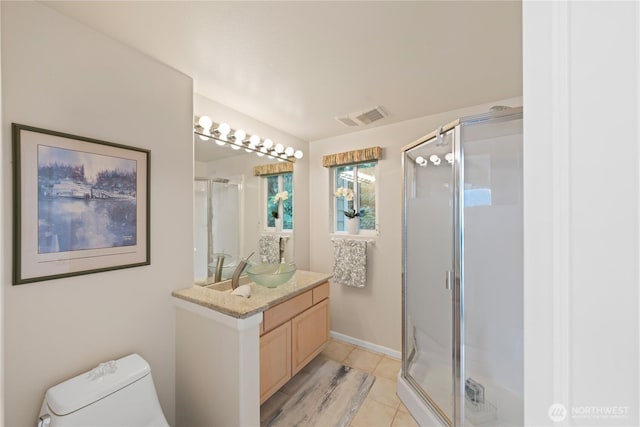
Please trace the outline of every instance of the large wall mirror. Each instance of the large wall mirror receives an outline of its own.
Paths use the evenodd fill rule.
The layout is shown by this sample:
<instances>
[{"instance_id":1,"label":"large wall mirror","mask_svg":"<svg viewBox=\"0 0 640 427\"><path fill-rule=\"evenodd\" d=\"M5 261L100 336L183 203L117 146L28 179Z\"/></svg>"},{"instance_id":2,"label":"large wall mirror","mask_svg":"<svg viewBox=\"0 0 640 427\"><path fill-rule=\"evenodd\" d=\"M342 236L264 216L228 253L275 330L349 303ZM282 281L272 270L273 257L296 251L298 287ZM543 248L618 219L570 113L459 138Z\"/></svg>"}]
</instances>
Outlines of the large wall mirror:
<instances>
[{"instance_id":1,"label":"large wall mirror","mask_svg":"<svg viewBox=\"0 0 640 427\"><path fill-rule=\"evenodd\" d=\"M233 149L231 144L220 145L213 139L204 140L198 135L194 135L194 281L198 284L207 284L230 278L239 259L254 253L251 260L255 262L279 262L280 254L288 261L294 261L294 251L295 213L293 209L293 182L295 178L293 163L277 160L240 149ZM265 241L282 240L283 252L275 255L265 247ZM256 175L255 166L262 175Z\"/></svg>"}]
</instances>

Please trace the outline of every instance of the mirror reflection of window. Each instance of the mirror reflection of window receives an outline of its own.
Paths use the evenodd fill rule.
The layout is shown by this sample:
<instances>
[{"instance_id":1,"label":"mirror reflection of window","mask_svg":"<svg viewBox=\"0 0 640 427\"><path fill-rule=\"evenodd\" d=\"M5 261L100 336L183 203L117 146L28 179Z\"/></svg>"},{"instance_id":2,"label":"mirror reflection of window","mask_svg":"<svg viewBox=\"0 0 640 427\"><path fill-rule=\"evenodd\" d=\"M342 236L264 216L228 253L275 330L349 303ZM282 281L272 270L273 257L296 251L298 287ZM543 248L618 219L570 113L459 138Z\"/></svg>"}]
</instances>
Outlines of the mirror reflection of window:
<instances>
[{"instance_id":1,"label":"mirror reflection of window","mask_svg":"<svg viewBox=\"0 0 640 427\"><path fill-rule=\"evenodd\" d=\"M269 175L264 177L265 189L265 206L264 210L265 222L265 231L277 231L281 230L288 231L293 231L293 173L282 173L284 174Z\"/></svg>"}]
</instances>

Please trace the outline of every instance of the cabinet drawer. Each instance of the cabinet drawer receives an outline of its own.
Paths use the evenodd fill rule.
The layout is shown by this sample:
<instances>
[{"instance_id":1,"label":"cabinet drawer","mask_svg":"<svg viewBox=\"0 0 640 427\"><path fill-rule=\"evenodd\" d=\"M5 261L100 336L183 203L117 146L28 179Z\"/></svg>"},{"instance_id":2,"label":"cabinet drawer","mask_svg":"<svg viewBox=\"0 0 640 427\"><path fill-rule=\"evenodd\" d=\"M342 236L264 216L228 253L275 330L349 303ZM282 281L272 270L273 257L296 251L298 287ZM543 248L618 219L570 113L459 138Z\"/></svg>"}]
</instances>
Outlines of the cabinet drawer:
<instances>
[{"instance_id":1,"label":"cabinet drawer","mask_svg":"<svg viewBox=\"0 0 640 427\"><path fill-rule=\"evenodd\" d=\"M313 304L316 304L321 301L329 297L329 284L330 283L326 282L325 283L318 286L313 289Z\"/></svg>"},{"instance_id":2,"label":"cabinet drawer","mask_svg":"<svg viewBox=\"0 0 640 427\"><path fill-rule=\"evenodd\" d=\"M264 331L266 332L289 320L305 310L312 306L313 302L312 289L302 294L288 300L265 311L263 320L264 324Z\"/></svg>"}]
</instances>

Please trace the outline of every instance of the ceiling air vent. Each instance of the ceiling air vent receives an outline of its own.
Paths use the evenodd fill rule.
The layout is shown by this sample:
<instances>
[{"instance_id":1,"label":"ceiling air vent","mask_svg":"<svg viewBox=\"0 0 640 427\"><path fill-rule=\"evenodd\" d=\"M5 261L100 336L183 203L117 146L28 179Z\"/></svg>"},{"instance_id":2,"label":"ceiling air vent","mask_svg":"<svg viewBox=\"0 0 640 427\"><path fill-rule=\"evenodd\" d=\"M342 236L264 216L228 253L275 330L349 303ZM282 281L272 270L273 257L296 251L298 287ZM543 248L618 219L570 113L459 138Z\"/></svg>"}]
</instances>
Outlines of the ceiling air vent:
<instances>
[{"instance_id":1,"label":"ceiling air vent","mask_svg":"<svg viewBox=\"0 0 640 427\"><path fill-rule=\"evenodd\" d=\"M336 117L336 119L345 125L351 127L357 126L366 125L381 119L387 116L387 113L379 106L364 112L352 113L342 117Z\"/></svg>"},{"instance_id":2,"label":"ceiling air vent","mask_svg":"<svg viewBox=\"0 0 640 427\"><path fill-rule=\"evenodd\" d=\"M386 113L382 109L381 107L377 106L375 108L360 114L360 115L356 116L356 119L364 124L368 124L386 117Z\"/></svg>"},{"instance_id":3,"label":"ceiling air vent","mask_svg":"<svg viewBox=\"0 0 640 427\"><path fill-rule=\"evenodd\" d=\"M360 125L359 124L347 116L343 117L340 117L336 118L336 119L345 125L351 127L356 126Z\"/></svg>"}]
</instances>

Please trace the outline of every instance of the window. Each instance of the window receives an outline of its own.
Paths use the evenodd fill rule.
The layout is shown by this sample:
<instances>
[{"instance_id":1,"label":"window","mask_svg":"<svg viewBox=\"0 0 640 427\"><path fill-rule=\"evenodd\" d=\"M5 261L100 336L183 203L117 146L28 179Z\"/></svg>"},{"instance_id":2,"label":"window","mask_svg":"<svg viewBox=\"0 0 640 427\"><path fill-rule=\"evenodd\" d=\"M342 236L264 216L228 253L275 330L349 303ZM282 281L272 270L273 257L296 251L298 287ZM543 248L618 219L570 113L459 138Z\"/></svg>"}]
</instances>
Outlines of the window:
<instances>
[{"instance_id":1,"label":"window","mask_svg":"<svg viewBox=\"0 0 640 427\"><path fill-rule=\"evenodd\" d=\"M264 177L264 182L266 199L264 214L265 222L265 229L273 231L280 230L293 230L293 173L283 173L285 174L269 175Z\"/></svg>"},{"instance_id":2,"label":"window","mask_svg":"<svg viewBox=\"0 0 640 427\"><path fill-rule=\"evenodd\" d=\"M335 202L334 207L334 231L339 232L347 231L345 211L353 211L359 213L359 227L361 231L370 231L372 232L376 230L376 173L377 161L363 163L332 167L333 177L333 193L335 194L338 189L343 188L350 189L353 193L353 199L344 196L334 197Z\"/></svg>"}]
</instances>

